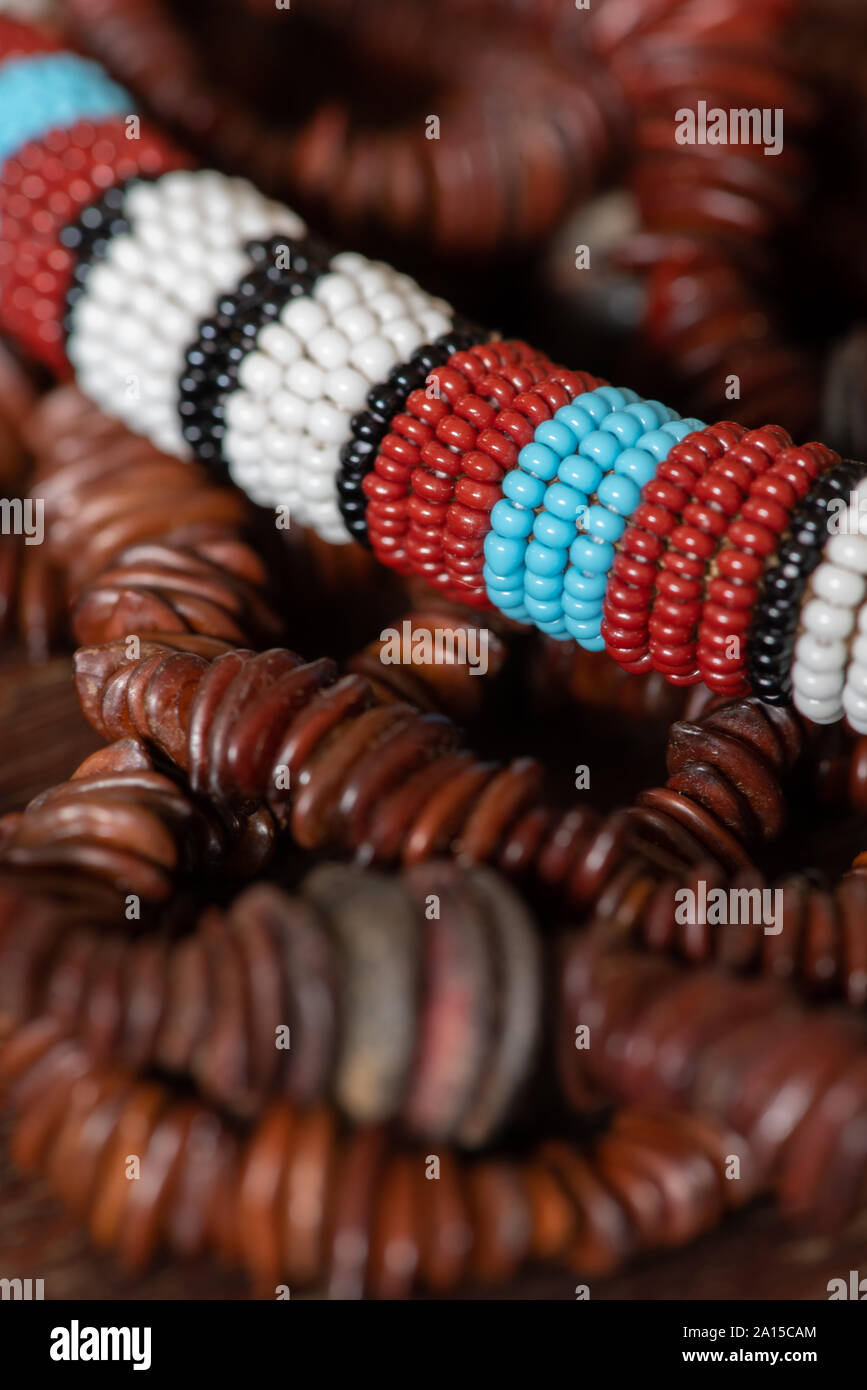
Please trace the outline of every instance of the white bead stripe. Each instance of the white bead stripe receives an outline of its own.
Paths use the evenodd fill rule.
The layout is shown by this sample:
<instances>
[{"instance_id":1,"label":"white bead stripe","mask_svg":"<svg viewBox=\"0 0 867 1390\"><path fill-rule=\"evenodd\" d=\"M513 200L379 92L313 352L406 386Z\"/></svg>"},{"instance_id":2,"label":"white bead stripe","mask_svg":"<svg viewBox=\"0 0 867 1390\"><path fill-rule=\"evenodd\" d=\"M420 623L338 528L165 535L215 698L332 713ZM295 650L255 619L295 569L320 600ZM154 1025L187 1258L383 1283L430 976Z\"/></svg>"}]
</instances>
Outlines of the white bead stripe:
<instances>
[{"instance_id":1,"label":"white bead stripe","mask_svg":"<svg viewBox=\"0 0 867 1390\"><path fill-rule=\"evenodd\" d=\"M804 595L799 636L795 646L795 660L792 668L793 702L801 714L818 724L837 722L850 704L856 712L865 695L857 693L858 674L850 685L847 662L859 608L867 595L867 538L857 534L861 501L867 501L867 482L866 478L854 491L850 505L842 515L840 530L825 543L822 561L813 573Z\"/></svg>"},{"instance_id":2,"label":"white bead stripe","mask_svg":"<svg viewBox=\"0 0 867 1390\"><path fill-rule=\"evenodd\" d=\"M261 196L249 182L210 171L171 171L157 180L134 183L128 189L121 209L131 228L130 233L110 239L105 261L92 267L85 282L85 293L74 308L68 350L70 359L81 372L83 386L104 410L121 418L134 431L148 435L158 446L181 457L192 456L183 438L178 413L178 384L188 346L195 340L200 321L212 314L221 294L230 291L253 266L243 247L246 241L271 235L302 236L306 226L290 209Z\"/></svg>"}]
</instances>

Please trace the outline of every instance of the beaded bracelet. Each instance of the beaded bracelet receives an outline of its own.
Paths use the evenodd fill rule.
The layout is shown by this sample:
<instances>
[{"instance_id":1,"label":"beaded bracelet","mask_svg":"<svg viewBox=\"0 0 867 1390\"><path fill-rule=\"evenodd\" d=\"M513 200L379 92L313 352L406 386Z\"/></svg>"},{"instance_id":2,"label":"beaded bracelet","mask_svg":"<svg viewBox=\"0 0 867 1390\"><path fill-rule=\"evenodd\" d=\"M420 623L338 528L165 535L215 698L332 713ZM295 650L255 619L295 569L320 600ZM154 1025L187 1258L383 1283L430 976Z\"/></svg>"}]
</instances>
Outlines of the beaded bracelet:
<instances>
[{"instance_id":1,"label":"beaded bracelet","mask_svg":"<svg viewBox=\"0 0 867 1390\"><path fill-rule=\"evenodd\" d=\"M587 397L592 378L555 368L543 354L522 346L522 370L494 344L474 343L428 371L424 391L404 364L432 363L423 346L464 348L450 308L389 268L352 253L309 252L304 223L242 180L165 165L183 162L145 130L132 166L120 142L127 99L97 68L36 38L30 55L20 24L0 22L0 93L22 102L2 149L3 216L17 278L3 320L31 347L56 364L62 328L56 306L73 250L80 257L68 315L68 356L94 400L179 457L221 458L255 501L289 509L334 544L364 534L383 563L425 579L451 598L495 607L552 635L611 653L628 670L656 669L675 685L705 678L720 691L742 691L752 652L729 653L730 638L761 640L751 616L761 578L814 462L834 459L818 445L773 464L792 440L773 425L745 436L733 426L635 416L641 403L621 393L585 433L547 415L566 408L560 392ZM61 177L72 191L52 214L45 179L32 184L31 169L50 170L87 114L112 127L104 145L87 135L91 174L76 184L76 159ZM290 265L262 263L280 249L284 237ZM29 245L53 274L42 279ZM377 387L390 376L399 394Z\"/></svg>"}]
</instances>

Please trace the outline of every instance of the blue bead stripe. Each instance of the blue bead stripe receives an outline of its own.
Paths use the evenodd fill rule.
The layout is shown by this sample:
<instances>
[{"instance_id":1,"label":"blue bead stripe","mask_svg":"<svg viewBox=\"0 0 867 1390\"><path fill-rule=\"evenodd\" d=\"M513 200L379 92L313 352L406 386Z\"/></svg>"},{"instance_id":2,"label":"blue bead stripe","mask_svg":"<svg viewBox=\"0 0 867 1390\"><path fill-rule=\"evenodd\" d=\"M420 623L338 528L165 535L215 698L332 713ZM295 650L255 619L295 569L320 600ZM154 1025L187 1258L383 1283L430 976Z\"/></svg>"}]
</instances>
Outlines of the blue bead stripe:
<instances>
[{"instance_id":1,"label":"blue bead stripe","mask_svg":"<svg viewBox=\"0 0 867 1390\"><path fill-rule=\"evenodd\" d=\"M503 496L491 511L492 530L486 538L484 575L491 603L511 618L534 624L549 635L562 640L574 639L589 650L601 649L602 602L617 543L640 500L641 490L678 439L704 425L698 420L683 421L661 402L644 400L626 388L601 387L578 397L536 428L532 442L520 451L516 465L503 479Z\"/></svg>"},{"instance_id":2,"label":"blue bead stripe","mask_svg":"<svg viewBox=\"0 0 867 1390\"><path fill-rule=\"evenodd\" d=\"M53 129L70 127L80 120L134 112L137 104L126 91L111 80L97 63L67 52L23 56L10 60L0 68L0 109L4 114L0 129L0 164L31 140L43 136Z\"/></svg>"},{"instance_id":3,"label":"blue bead stripe","mask_svg":"<svg viewBox=\"0 0 867 1390\"><path fill-rule=\"evenodd\" d=\"M603 650L604 646L601 630L604 593L616 555L616 546L641 499L641 489L651 479L676 443L695 430L704 428L703 422L693 419L672 419L640 435L620 451L611 468L600 480L583 517L581 531L569 548L569 566L564 576L563 619L566 631L586 650Z\"/></svg>"}]
</instances>

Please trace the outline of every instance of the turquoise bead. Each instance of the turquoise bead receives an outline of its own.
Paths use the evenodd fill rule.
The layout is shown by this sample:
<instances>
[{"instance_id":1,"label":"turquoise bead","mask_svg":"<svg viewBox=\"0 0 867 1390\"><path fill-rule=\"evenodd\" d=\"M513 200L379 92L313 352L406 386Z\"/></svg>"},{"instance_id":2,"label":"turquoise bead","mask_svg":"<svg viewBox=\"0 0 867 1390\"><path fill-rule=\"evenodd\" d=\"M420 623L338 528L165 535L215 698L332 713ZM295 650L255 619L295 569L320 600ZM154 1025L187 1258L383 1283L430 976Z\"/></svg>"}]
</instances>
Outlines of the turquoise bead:
<instances>
[{"instance_id":1,"label":"turquoise bead","mask_svg":"<svg viewBox=\"0 0 867 1390\"><path fill-rule=\"evenodd\" d=\"M581 499L576 493L575 489L562 482L557 481L550 484L546 490L543 500L543 505L548 514L557 517L561 520L574 522L577 518L583 504Z\"/></svg>"},{"instance_id":2,"label":"turquoise bead","mask_svg":"<svg viewBox=\"0 0 867 1390\"><path fill-rule=\"evenodd\" d=\"M566 550L576 536L576 527L575 522L566 522L542 510L537 516L533 528L533 536L542 543L553 548Z\"/></svg>"},{"instance_id":3,"label":"turquoise bead","mask_svg":"<svg viewBox=\"0 0 867 1390\"><path fill-rule=\"evenodd\" d=\"M589 622L602 616L602 601L588 602L574 598L571 594L564 592L561 599L562 609L565 614L576 620Z\"/></svg>"},{"instance_id":4,"label":"turquoise bead","mask_svg":"<svg viewBox=\"0 0 867 1390\"><path fill-rule=\"evenodd\" d=\"M501 537L494 533L488 533L485 539L484 548L485 557L496 572L505 574L519 566L523 561L526 547L522 541Z\"/></svg>"},{"instance_id":5,"label":"turquoise bead","mask_svg":"<svg viewBox=\"0 0 867 1390\"><path fill-rule=\"evenodd\" d=\"M548 481L555 476L561 460L560 455L546 445L532 442L520 450L517 461L518 467L538 478Z\"/></svg>"},{"instance_id":6,"label":"turquoise bead","mask_svg":"<svg viewBox=\"0 0 867 1390\"><path fill-rule=\"evenodd\" d=\"M482 573L489 590L506 592L519 586L522 582L523 570L519 569L506 573L499 573L493 570L489 565L484 565Z\"/></svg>"},{"instance_id":7,"label":"turquoise bead","mask_svg":"<svg viewBox=\"0 0 867 1390\"><path fill-rule=\"evenodd\" d=\"M612 467L620 452L616 439L611 435L599 429L587 436L579 446L579 453L582 457L591 459L601 470L606 471Z\"/></svg>"},{"instance_id":8,"label":"turquoise bead","mask_svg":"<svg viewBox=\"0 0 867 1390\"><path fill-rule=\"evenodd\" d=\"M530 475L519 466L508 471L503 479L502 488L504 494L511 500L526 508L534 508L540 505L544 496L546 485L541 479Z\"/></svg>"},{"instance_id":9,"label":"turquoise bead","mask_svg":"<svg viewBox=\"0 0 867 1390\"><path fill-rule=\"evenodd\" d=\"M577 619L564 615L565 626L575 638L583 643L598 638L599 630L598 621L593 619L589 620Z\"/></svg>"},{"instance_id":10,"label":"turquoise bead","mask_svg":"<svg viewBox=\"0 0 867 1390\"><path fill-rule=\"evenodd\" d=\"M537 574L548 576L562 572L566 567L568 553L566 549L554 549L542 544L538 540L533 540L528 544L526 549L525 564L526 568Z\"/></svg>"},{"instance_id":11,"label":"turquoise bead","mask_svg":"<svg viewBox=\"0 0 867 1390\"><path fill-rule=\"evenodd\" d=\"M607 574L584 574L580 571L571 566L564 575L564 591L576 599L585 602L592 602L603 597L607 586Z\"/></svg>"},{"instance_id":12,"label":"turquoise bead","mask_svg":"<svg viewBox=\"0 0 867 1390\"><path fill-rule=\"evenodd\" d=\"M626 406L626 413L633 414L643 427L645 431L656 429L669 418L668 412L661 409L657 410L652 404L646 401L640 401Z\"/></svg>"},{"instance_id":13,"label":"turquoise bead","mask_svg":"<svg viewBox=\"0 0 867 1390\"><path fill-rule=\"evenodd\" d=\"M614 435L621 447L626 448L634 445L642 433L642 427L640 423L634 416L623 411L613 413L602 422L601 429Z\"/></svg>"},{"instance_id":14,"label":"turquoise bead","mask_svg":"<svg viewBox=\"0 0 867 1390\"><path fill-rule=\"evenodd\" d=\"M614 543L619 539L626 527L625 519L603 506L594 504L589 509L585 523L585 529L588 534L604 541Z\"/></svg>"},{"instance_id":15,"label":"turquoise bead","mask_svg":"<svg viewBox=\"0 0 867 1390\"><path fill-rule=\"evenodd\" d=\"M580 502L585 503L589 495L595 491L599 481L603 475L602 469L590 459L586 459L576 455L569 455L562 461L558 470L558 479L573 488L581 494Z\"/></svg>"},{"instance_id":16,"label":"turquoise bead","mask_svg":"<svg viewBox=\"0 0 867 1390\"><path fill-rule=\"evenodd\" d=\"M531 618L538 624L551 622L563 624L562 612L558 601L542 601L526 596L524 605Z\"/></svg>"},{"instance_id":17,"label":"turquoise bead","mask_svg":"<svg viewBox=\"0 0 867 1390\"><path fill-rule=\"evenodd\" d=\"M564 424L576 438L577 443L596 427L592 416L577 403L574 402L560 408L555 412L554 419ZM584 401L583 395L580 400Z\"/></svg>"},{"instance_id":18,"label":"turquoise bead","mask_svg":"<svg viewBox=\"0 0 867 1390\"><path fill-rule=\"evenodd\" d=\"M576 568L596 574L604 574L609 571L614 561L615 555L614 546L606 541L598 542L592 540L587 536L580 536L573 542L569 552L570 559Z\"/></svg>"},{"instance_id":19,"label":"turquoise bead","mask_svg":"<svg viewBox=\"0 0 867 1390\"><path fill-rule=\"evenodd\" d=\"M610 413L613 407L602 394L602 387L595 391L587 393L579 397L581 410L590 415L597 429L603 420Z\"/></svg>"},{"instance_id":20,"label":"turquoise bead","mask_svg":"<svg viewBox=\"0 0 867 1390\"><path fill-rule=\"evenodd\" d=\"M664 403L654 400L647 402L658 412L660 420L663 423L668 421L679 420L680 416L678 412L667 406Z\"/></svg>"},{"instance_id":21,"label":"turquoise bead","mask_svg":"<svg viewBox=\"0 0 867 1390\"><path fill-rule=\"evenodd\" d=\"M650 431L641 436L637 446L651 454L658 464L662 462L667 456L673 446L671 436L660 429Z\"/></svg>"},{"instance_id":22,"label":"turquoise bead","mask_svg":"<svg viewBox=\"0 0 867 1390\"><path fill-rule=\"evenodd\" d=\"M704 422L700 421L695 418L689 418L667 422L661 427L664 432L671 434L674 439L678 442L691 432L705 428Z\"/></svg>"},{"instance_id":23,"label":"turquoise bead","mask_svg":"<svg viewBox=\"0 0 867 1390\"><path fill-rule=\"evenodd\" d=\"M613 472L617 475L632 480L640 489L656 475L657 463L650 453L640 448L630 448L623 451L615 464Z\"/></svg>"},{"instance_id":24,"label":"turquoise bead","mask_svg":"<svg viewBox=\"0 0 867 1390\"><path fill-rule=\"evenodd\" d=\"M496 607L516 618L524 618L528 616L524 605L524 592L522 588L509 591L502 591L497 593L494 600Z\"/></svg>"},{"instance_id":25,"label":"turquoise bead","mask_svg":"<svg viewBox=\"0 0 867 1390\"><path fill-rule=\"evenodd\" d=\"M491 521L494 532L503 537L510 538L521 537L529 535L533 527L534 513L530 510L514 506L511 502L505 499L499 499L491 510Z\"/></svg>"},{"instance_id":26,"label":"turquoise bead","mask_svg":"<svg viewBox=\"0 0 867 1390\"><path fill-rule=\"evenodd\" d=\"M597 388L593 394L607 404L610 410L615 411L621 410L626 406L627 402L623 394L618 388L610 386L602 386Z\"/></svg>"},{"instance_id":27,"label":"turquoise bead","mask_svg":"<svg viewBox=\"0 0 867 1390\"><path fill-rule=\"evenodd\" d=\"M536 626L546 635L553 638L558 638L562 640L571 640L570 635L566 630L564 618L561 616L553 621L549 622L542 620L536 620Z\"/></svg>"},{"instance_id":28,"label":"turquoise bead","mask_svg":"<svg viewBox=\"0 0 867 1390\"><path fill-rule=\"evenodd\" d=\"M558 598L563 591L563 572L553 575L543 575L526 570L524 574L524 588L527 595L535 598L548 600Z\"/></svg>"},{"instance_id":29,"label":"turquoise bead","mask_svg":"<svg viewBox=\"0 0 867 1390\"><path fill-rule=\"evenodd\" d=\"M640 502L641 488L631 478L618 475L616 471L605 476L601 481L597 490L597 496L600 503L624 517L631 515Z\"/></svg>"},{"instance_id":30,"label":"turquoise bead","mask_svg":"<svg viewBox=\"0 0 867 1390\"><path fill-rule=\"evenodd\" d=\"M564 422L555 418L544 422L537 427L534 436L535 442L554 450L561 458L574 451L579 441L574 431L569 428Z\"/></svg>"}]
</instances>

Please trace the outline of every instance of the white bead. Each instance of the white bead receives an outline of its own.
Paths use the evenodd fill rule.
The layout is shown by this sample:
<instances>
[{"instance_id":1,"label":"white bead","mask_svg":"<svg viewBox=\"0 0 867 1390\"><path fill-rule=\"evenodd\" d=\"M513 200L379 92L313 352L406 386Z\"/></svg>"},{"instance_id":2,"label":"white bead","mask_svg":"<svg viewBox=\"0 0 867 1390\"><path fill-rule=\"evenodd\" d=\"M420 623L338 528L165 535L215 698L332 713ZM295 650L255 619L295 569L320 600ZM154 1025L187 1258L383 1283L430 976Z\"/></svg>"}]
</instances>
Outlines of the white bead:
<instances>
[{"instance_id":1,"label":"white bead","mask_svg":"<svg viewBox=\"0 0 867 1390\"><path fill-rule=\"evenodd\" d=\"M281 427L291 432L299 432L305 428L309 408L308 404L293 392L283 388L269 399L269 412L272 420Z\"/></svg>"},{"instance_id":2,"label":"white bead","mask_svg":"<svg viewBox=\"0 0 867 1390\"><path fill-rule=\"evenodd\" d=\"M348 438L350 431L347 413L325 400L318 400L310 406L307 429L312 436L319 440L340 445Z\"/></svg>"},{"instance_id":3,"label":"white bead","mask_svg":"<svg viewBox=\"0 0 867 1390\"><path fill-rule=\"evenodd\" d=\"M159 186L168 177L164 175L159 181L144 180L135 182L126 191L123 201L123 212L127 219L139 223L159 219L162 212L162 199Z\"/></svg>"},{"instance_id":4,"label":"white bead","mask_svg":"<svg viewBox=\"0 0 867 1390\"><path fill-rule=\"evenodd\" d=\"M862 735L867 733L867 697L848 690L844 692L843 701L843 707L850 725L855 732Z\"/></svg>"},{"instance_id":5,"label":"white bead","mask_svg":"<svg viewBox=\"0 0 867 1390\"><path fill-rule=\"evenodd\" d=\"M166 223L174 235L179 238L200 237L201 220L197 209L191 204L179 202L166 208L165 216Z\"/></svg>"},{"instance_id":6,"label":"white bead","mask_svg":"<svg viewBox=\"0 0 867 1390\"><path fill-rule=\"evenodd\" d=\"M371 384L369 379L351 367L344 367L327 373L324 394L344 410L354 412L362 407Z\"/></svg>"},{"instance_id":7,"label":"white bead","mask_svg":"<svg viewBox=\"0 0 867 1390\"><path fill-rule=\"evenodd\" d=\"M200 181L196 171L182 170L170 170L160 177L156 184L160 193L168 202L182 205L194 203L198 196Z\"/></svg>"},{"instance_id":8,"label":"white bead","mask_svg":"<svg viewBox=\"0 0 867 1390\"><path fill-rule=\"evenodd\" d=\"M106 251L105 263L115 266L127 276L138 276L147 272L148 267L147 256L131 234L118 234L109 239Z\"/></svg>"},{"instance_id":9,"label":"white bead","mask_svg":"<svg viewBox=\"0 0 867 1390\"><path fill-rule=\"evenodd\" d=\"M159 341L153 338L148 344L144 356L144 362L149 373L162 375L174 374L179 377L183 366L183 356L181 351L171 343Z\"/></svg>"},{"instance_id":10,"label":"white bead","mask_svg":"<svg viewBox=\"0 0 867 1390\"><path fill-rule=\"evenodd\" d=\"M223 438L223 451L226 459L233 463L258 462L261 454L261 444L258 437L254 435L247 435L237 430L229 428Z\"/></svg>"},{"instance_id":11,"label":"white bead","mask_svg":"<svg viewBox=\"0 0 867 1390\"><path fill-rule=\"evenodd\" d=\"M393 346L382 336L374 336L355 346L350 356L350 363L365 375L371 383L382 381L398 360Z\"/></svg>"},{"instance_id":12,"label":"white bead","mask_svg":"<svg viewBox=\"0 0 867 1390\"><path fill-rule=\"evenodd\" d=\"M791 672L792 681L803 694L815 699L826 699L832 696L839 696L843 686L842 669L832 669L822 672L817 672L806 667L796 661Z\"/></svg>"},{"instance_id":13,"label":"white bead","mask_svg":"<svg viewBox=\"0 0 867 1390\"><path fill-rule=\"evenodd\" d=\"M448 332L452 326L452 318L450 312L435 310L426 310L419 313L419 320L426 340L431 341Z\"/></svg>"},{"instance_id":14,"label":"white bead","mask_svg":"<svg viewBox=\"0 0 867 1390\"><path fill-rule=\"evenodd\" d=\"M224 250L215 251L201 258L202 269L212 285L224 289L233 289L243 276L249 265L249 259L238 247L231 247Z\"/></svg>"},{"instance_id":15,"label":"white bead","mask_svg":"<svg viewBox=\"0 0 867 1390\"><path fill-rule=\"evenodd\" d=\"M177 295L179 302L198 316L203 317L213 309L215 296L212 284L203 276L188 275L179 283Z\"/></svg>"},{"instance_id":16,"label":"white bead","mask_svg":"<svg viewBox=\"0 0 867 1390\"><path fill-rule=\"evenodd\" d=\"M322 397L325 378L323 370L307 359L302 358L285 369L283 377L286 388L308 401L314 401Z\"/></svg>"},{"instance_id":17,"label":"white bead","mask_svg":"<svg viewBox=\"0 0 867 1390\"><path fill-rule=\"evenodd\" d=\"M827 560L861 574L867 574L867 538L852 534L839 534L832 536L825 547L824 556Z\"/></svg>"},{"instance_id":18,"label":"white bead","mask_svg":"<svg viewBox=\"0 0 867 1390\"><path fill-rule=\"evenodd\" d=\"M345 251L339 253L331 259L331 268L352 276L369 264L364 256L357 252Z\"/></svg>"},{"instance_id":19,"label":"white bead","mask_svg":"<svg viewBox=\"0 0 867 1390\"><path fill-rule=\"evenodd\" d=\"M300 431L290 431L273 424L266 427L262 434L262 445L270 459L285 463L296 458L304 436Z\"/></svg>"},{"instance_id":20,"label":"white bead","mask_svg":"<svg viewBox=\"0 0 867 1390\"><path fill-rule=\"evenodd\" d=\"M112 322L111 311L96 299L86 295L75 305L74 320L76 333L93 338L105 338L110 334Z\"/></svg>"},{"instance_id":21,"label":"white bead","mask_svg":"<svg viewBox=\"0 0 867 1390\"><path fill-rule=\"evenodd\" d=\"M805 697L801 697L796 689L793 701L800 713L816 724L827 724L839 721L842 715L842 703L838 700L815 700Z\"/></svg>"},{"instance_id":22,"label":"white bead","mask_svg":"<svg viewBox=\"0 0 867 1390\"><path fill-rule=\"evenodd\" d=\"M328 324L328 316L322 306L307 296L291 299L283 308L279 316L281 322L293 331L303 343L307 342L318 332Z\"/></svg>"},{"instance_id":23,"label":"white bead","mask_svg":"<svg viewBox=\"0 0 867 1390\"><path fill-rule=\"evenodd\" d=\"M350 343L344 334L334 327L325 327L312 337L307 346L307 352L310 358L327 370L336 369L346 364L350 351Z\"/></svg>"},{"instance_id":24,"label":"white bead","mask_svg":"<svg viewBox=\"0 0 867 1390\"><path fill-rule=\"evenodd\" d=\"M837 607L817 598L809 601L802 611L802 623L805 628L817 636L836 638L845 638L849 636L854 626L854 613L850 610Z\"/></svg>"},{"instance_id":25,"label":"white bead","mask_svg":"<svg viewBox=\"0 0 867 1390\"><path fill-rule=\"evenodd\" d=\"M805 667L815 671L824 671L844 668L847 658L847 648L845 643L839 639L822 640L807 631L799 636L794 649L795 658Z\"/></svg>"},{"instance_id":26,"label":"white bead","mask_svg":"<svg viewBox=\"0 0 867 1390\"><path fill-rule=\"evenodd\" d=\"M867 581L860 575L834 564L823 563L819 565L812 577L812 589L818 597L838 606L853 608L861 604L867 589Z\"/></svg>"},{"instance_id":27,"label":"white bead","mask_svg":"<svg viewBox=\"0 0 867 1390\"><path fill-rule=\"evenodd\" d=\"M375 335L379 326L376 317L366 306L359 304L344 310L337 316L335 322L340 331L348 338L351 343L356 344Z\"/></svg>"},{"instance_id":28,"label":"white bead","mask_svg":"<svg viewBox=\"0 0 867 1390\"><path fill-rule=\"evenodd\" d=\"M241 388L231 393L225 401L225 416L228 426L233 430L238 430L246 434L254 434L264 430L267 420L266 411L264 405Z\"/></svg>"},{"instance_id":29,"label":"white bead","mask_svg":"<svg viewBox=\"0 0 867 1390\"><path fill-rule=\"evenodd\" d=\"M143 247L149 258L171 254L171 234L166 224L161 220L157 222L136 223L135 232L137 240Z\"/></svg>"},{"instance_id":30,"label":"white bead","mask_svg":"<svg viewBox=\"0 0 867 1390\"><path fill-rule=\"evenodd\" d=\"M325 306L332 318L352 305L357 304L360 299L359 291L353 279L345 274L330 272L319 277L315 284L312 292L315 299Z\"/></svg>"},{"instance_id":31,"label":"white bead","mask_svg":"<svg viewBox=\"0 0 867 1390\"><path fill-rule=\"evenodd\" d=\"M110 306L116 306L125 303L128 284L128 279L120 269L104 261L93 266L88 274L85 299L93 299Z\"/></svg>"},{"instance_id":32,"label":"white bead","mask_svg":"<svg viewBox=\"0 0 867 1390\"><path fill-rule=\"evenodd\" d=\"M282 378L281 368L273 359L261 351L253 350L244 357L239 367L238 378L240 385L257 398L266 398L279 389Z\"/></svg>"},{"instance_id":33,"label":"white bead","mask_svg":"<svg viewBox=\"0 0 867 1390\"><path fill-rule=\"evenodd\" d=\"M854 661L867 666L867 634L863 633L856 638L851 647L851 656Z\"/></svg>"},{"instance_id":34,"label":"white bead","mask_svg":"<svg viewBox=\"0 0 867 1390\"><path fill-rule=\"evenodd\" d=\"M369 307L376 314L383 325L393 319L405 316L407 307L405 300L400 294L391 289L368 300Z\"/></svg>"},{"instance_id":35,"label":"white bead","mask_svg":"<svg viewBox=\"0 0 867 1390\"><path fill-rule=\"evenodd\" d=\"M406 360L419 345L427 338L420 325L415 319L408 317L402 317L386 324L382 330L383 335L392 343L400 360Z\"/></svg>"},{"instance_id":36,"label":"white bead","mask_svg":"<svg viewBox=\"0 0 867 1390\"><path fill-rule=\"evenodd\" d=\"M375 298L390 288L390 280L387 272L373 266L369 266L356 272L355 280L363 298L368 304Z\"/></svg>"},{"instance_id":37,"label":"white bead","mask_svg":"<svg viewBox=\"0 0 867 1390\"><path fill-rule=\"evenodd\" d=\"M863 665L855 659L850 665L846 674L845 689L853 691L859 696L867 696L867 665Z\"/></svg>"},{"instance_id":38,"label":"white bead","mask_svg":"<svg viewBox=\"0 0 867 1390\"><path fill-rule=\"evenodd\" d=\"M269 322L259 331L257 342L258 348L281 365L286 366L297 360L303 353L302 345L296 335L279 323Z\"/></svg>"},{"instance_id":39,"label":"white bead","mask_svg":"<svg viewBox=\"0 0 867 1390\"><path fill-rule=\"evenodd\" d=\"M305 457L303 461L305 471L302 484L304 495L308 500L319 500L324 501L333 497L334 487L334 473L326 468L319 467L316 462Z\"/></svg>"}]
</instances>

